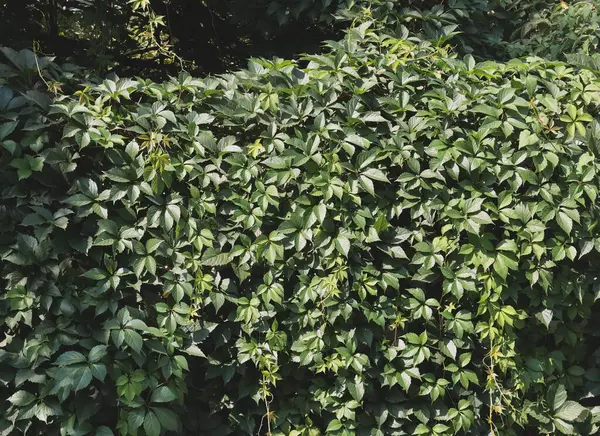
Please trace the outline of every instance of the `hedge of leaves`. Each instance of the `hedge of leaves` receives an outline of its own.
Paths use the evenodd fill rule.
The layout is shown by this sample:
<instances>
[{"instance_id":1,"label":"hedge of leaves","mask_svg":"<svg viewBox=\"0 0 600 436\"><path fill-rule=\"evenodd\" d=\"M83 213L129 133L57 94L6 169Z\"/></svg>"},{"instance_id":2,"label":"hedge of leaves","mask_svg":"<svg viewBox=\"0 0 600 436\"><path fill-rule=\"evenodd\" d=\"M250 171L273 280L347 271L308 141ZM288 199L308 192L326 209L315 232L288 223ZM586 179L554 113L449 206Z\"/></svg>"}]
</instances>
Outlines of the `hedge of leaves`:
<instances>
[{"instance_id":1,"label":"hedge of leaves","mask_svg":"<svg viewBox=\"0 0 600 436\"><path fill-rule=\"evenodd\" d=\"M348 31L343 41L329 43L325 54L306 57L305 69L283 60L255 60L238 73L200 80L184 74L165 83L114 78L72 89L71 74L29 52L2 51L6 58L0 66L0 272L3 288L0 298L0 424L3 434L123 435L196 434L350 435L461 434L597 434L598 410L581 405L600 390L598 309L600 124L596 120L600 103L600 77L592 72L534 58L505 64L459 59L433 44L375 29L369 21ZM59 95L42 92L39 74Z\"/></svg>"},{"instance_id":2,"label":"hedge of leaves","mask_svg":"<svg viewBox=\"0 0 600 436\"><path fill-rule=\"evenodd\" d=\"M515 40L505 45L506 49L511 56L524 56L534 54L554 59L561 58L564 54L577 52L590 53L597 51L600 34L600 16L597 9L600 5L599 0L588 0L569 3L561 2L555 2L554 7L547 7L533 13L526 17L521 27L514 33Z\"/></svg>"}]
</instances>

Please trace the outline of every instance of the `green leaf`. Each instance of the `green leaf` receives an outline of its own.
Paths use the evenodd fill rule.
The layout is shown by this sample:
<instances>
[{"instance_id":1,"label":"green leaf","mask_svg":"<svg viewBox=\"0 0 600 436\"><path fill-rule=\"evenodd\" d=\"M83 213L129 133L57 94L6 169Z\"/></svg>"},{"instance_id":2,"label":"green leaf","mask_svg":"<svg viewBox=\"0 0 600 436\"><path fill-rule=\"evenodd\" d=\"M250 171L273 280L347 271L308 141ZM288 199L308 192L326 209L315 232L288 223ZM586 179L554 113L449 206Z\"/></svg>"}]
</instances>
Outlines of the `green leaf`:
<instances>
[{"instance_id":1,"label":"green leaf","mask_svg":"<svg viewBox=\"0 0 600 436\"><path fill-rule=\"evenodd\" d=\"M59 356L54 363L54 365L64 366L67 365L71 365L85 362L87 361L86 357L82 354L78 352L72 351L68 351Z\"/></svg>"},{"instance_id":2,"label":"green leaf","mask_svg":"<svg viewBox=\"0 0 600 436\"><path fill-rule=\"evenodd\" d=\"M192 356L199 357L207 358L205 354L199 347L195 345L192 345L187 348L183 351Z\"/></svg>"},{"instance_id":3,"label":"green leaf","mask_svg":"<svg viewBox=\"0 0 600 436\"><path fill-rule=\"evenodd\" d=\"M3 140L5 141L0 141L0 145L8 151L11 155L15 155L16 151L17 151L18 145L15 141L9 140Z\"/></svg>"},{"instance_id":4,"label":"green leaf","mask_svg":"<svg viewBox=\"0 0 600 436\"><path fill-rule=\"evenodd\" d=\"M147 324L141 320L137 319L130 319L132 320L127 321L127 326L128 328L132 328L137 330L146 331L148 328Z\"/></svg>"},{"instance_id":5,"label":"green leaf","mask_svg":"<svg viewBox=\"0 0 600 436\"><path fill-rule=\"evenodd\" d=\"M142 348L143 343L143 339L141 335L135 331L130 329L123 330L125 343L132 348L135 352L140 353Z\"/></svg>"},{"instance_id":6,"label":"green leaf","mask_svg":"<svg viewBox=\"0 0 600 436\"><path fill-rule=\"evenodd\" d=\"M44 164L44 159L41 157L37 157L28 159L29 161L29 165L32 171L37 172L42 171Z\"/></svg>"},{"instance_id":7,"label":"green leaf","mask_svg":"<svg viewBox=\"0 0 600 436\"><path fill-rule=\"evenodd\" d=\"M514 256L500 252L497 255L495 260L493 264L494 269L498 275L504 279L506 279L508 274L509 269L512 270L518 270L518 263L514 260Z\"/></svg>"},{"instance_id":8,"label":"green leaf","mask_svg":"<svg viewBox=\"0 0 600 436\"><path fill-rule=\"evenodd\" d=\"M556 412L565 402L567 399L567 392L564 385L560 383L556 383L549 388L547 396L548 396L548 401L552 408L552 411Z\"/></svg>"},{"instance_id":9,"label":"green leaf","mask_svg":"<svg viewBox=\"0 0 600 436\"><path fill-rule=\"evenodd\" d=\"M543 363L539 360L534 358L528 358L526 362L526 367L532 371L537 372L543 372L544 368L544 367Z\"/></svg>"},{"instance_id":10,"label":"green leaf","mask_svg":"<svg viewBox=\"0 0 600 436\"><path fill-rule=\"evenodd\" d=\"M129 411L128 416L127 423L130 429L135 430L142 426L144 422L146 414L144 410L140 408L141 409L136 409Z\"/></svg>"},{"instance_id":11,"label":"green leaf","mask_svg":"<svg viewBox=\"0 0 600 436\"><path fill-rule=\"evenodd\" d=\"M555 418L553 421L557 429L563 434L571 435L576 434L575 432L575 428L570 424L559 418Z\"/></svg>"},{"instance_id":12,"label":"green leaf","mask_svg":"<svg viewBox=\"0 0 600 436\"><path fill-rule=\"evenodd\" d=\"M10 121L12 122L4 123L0 124L0 142L4 141L16 128L19 122L15 121Z\"/></svg>"},{"instance_id":13,"label":"green leaf","mask_svg":"<svg viewBox=\"0 0 600 436\"><path fill-rule=\"evenodd\" d=\"M153 411L149 411L146 415L144 419L143 427L147 435L148 436L160 436L161 431L161 427L160 423L158 419Z\"/></svg>"},{"instance_id":14,"label":"green leaf","mask_svg":"<svg viewBox=\"0 0 600 436\"><path fill-rule=\"evenodd\" d=\"M313 208L315 215L320 223L323 223L326 217L327 212L327 208L325 204L321 203Z\"/></svg>"},{"instance_id":15,"label":"green leaf","mask_svg":"<svg viewBox=\"0 0 600 436\"><path fill-rule=\"evenodd\" d=\"M202 257L202 265L209 266L222 266L227 264L231 261L229 253L221 253L216 250L212 248L207 248Z\"/></svg>"},{"instance_id":16,"label":"green leaf","mask_svg":"<svg viewBox=\"0 0 600 436\"><path fill-rule=\"evenodd\" d=\"M587 409L582 406L578 403L574 401L566 401L554 414L555 417L570 422L578 420L581 415L587 412Z\"/></svg>"},{"instance_id":17,"label":"green leaf","mask_svg":"<svg viewBox=\"0 0 600 436\"><path fill-rule=\"evenodd\" d=\"M356 377L358 378L355 378L354 382L349 382L348 385L348 389L350 393L355 400L360 402L362 399L365 393L365 389L364 384L360 378Z\"/></svg>"},{"instance_id":18,"label":"green leaf","mask_svg":"<svg viewBox=\"0 0 600 436\"><path fill-rule=\"evenodd\" d=\"M530 97L533 97L537 88L538 82L536 77L530 74L526 76L526 88L527 92Z\"/></svg>"},{"instance_id":19,"label":"green leaf","mask_svg":"<svg viewBox=\"0 0 600 436\"><path fill-rule=\"evenodd\" d=\"M559 211L556 216L556 220L559 226L569 235L571 234L573 224L573 220L564 212L563 211Z\"/></svg>"},{"instance_id":20,"label":"green leaf","mask_svg":"<svg viewBox=\"0 0 600 436\"><path fill-rule=\"evenodd\" d=\"M105 426L102 426L97 429L95 433L95 436L114 436L114 434L111 429Z\"/></svg>"},{"instance_id":21,"label":"green leaf","mask_svg":"<svg viewBox=\"0 0 600 436\"><path fill-rule=\"evenodd\" d=\"M167 386L159 387L152 392L151 400L150 401L154 403L162 403L171 402L177 399L177 395Z\"/></svg>"},{"instance_id":22,"label":"green leaf","mask_svg":"<svg viewBox=\"0 0 600 436\"><path fill-rule=\"evenodd\" d=\"M471 111L477 113L482 113L491 117L497 119L501 116L502 112L498 109L492 107L488 105L486 105L480 104L482 105L477 105L472 108Z\"/></svg>"},{"instance_id":23,"label":"green leaf","mask_svg":"<svg viewBox=\"0 0 600 436\"><path fill-rule=\"evenodd\" d=\"M19 180L21 180L29 177L32 173L32 171L27 161L24 159L18 158L20 159L13 159L11 163L11 165L17 169L18 177Z\"/></svg>"},{"instance_id":24,"label":"green leaf","mask_svg":"<svg viewBox=\"0 0 600 436\"><path fill-rule=\"evenodd\" d=\"M337 419L333 419L335 420L330 421L327 427L326 432L331 432L336 431L342 428L342 423Z\"/></svg>"},{"instance_id":25,"label":"green leaf","mask_svg":"<svg viewBox=\"0 0 600 436\"><path fill-rule=\"evenodd\" d=\"M90 366L93 377L97 379L102 382L103 382L106 376L107 372L106 367L104 364L100 363L96 363Z\"/></svg>"},{"instance_id":26,"label":"green leaf","mask_svg":"<svg viewBox=\"0 0 600 436\"><path fill-rule=\"evenodd\" d=\"M457 351L457 347L456 346L452 340L448 340L444 342L443 342L441 346L442 351L447 355L453 359L456 360Z\"/></svg>"},{"instance_id":27,"label":"green leaf","mask_svg":"<svg viewBox=\"0 0 600 436\"><path fill-rule=\"evenodd\" d=\"M83 274L83 277L88 278L94 280L103 280L109 277L109 274L104 270L99 268L95 268L90 270Z\"/></svg>"},{"instance_id":28,"label":"green leaf","mask_svg":"<svg viewBox=\"0 0 600 436\"><path fill-rule=\"evenodd\" d=\"M168 205L165 212L164 217L164 224L166 230L170 230L174 224L179 222L181 213L179 206L175 205Z\"/></svg>"},{"instance_id":29,"label":"green leaf","mask_svg":"<svg viewBox=\"0 0 600 436\"><path fill-rule=\"evenodd\" d=\"M284 169L289 168L291 164L291 160L283 157L278 156L274 156L269 158L262 161L263 164L271 168L276 169Z\"/></svg>"},{"instance_id":30,"label":"green leaf","mask_svg":"<svg viewBox=\"0 0 600 436\"><path fill-rule=\"evenodd\" d=\"M42 422L47 423L50 416L58 416L61 412L59 407L55 406L50 403L41 402L33 407L33 411L36 418Z\"/></svg>"},{"instance_id":31,"label":"green leaf","mask_svg":"<svg viewBox=\"0 0 600 436\"><path fill-rule=\"evenodd\" d=\"M165 408L159 407L151 407L151 411L155 414L162 427L168 430L173 431L177 431L179 427L179 419L177 415L171 410Z\"/></svg>"},{"instance_id":32,"label":"green leaf","mask_svg":"<svg viewBox=\"0 0 600 436\"><path fill-rule=\"evenodd\" d=\"M547 328L549 328L549 325L552 320L553 316L553 311L549 309L544 309L543 311L539 312L535 315L538 320Z\"/></svg>"},{"instance_id":33,"label":"green leaf","mask_svg":"<svg viewBox=\"0 0 600 436\"><path fill-rule=\"evenodd\" d=\"M378 169L371 168L366 170L361 173L362 175L367 177L370 179L378 181L385 182L389 183L389 179L387 177L384 172Z\"/></svg>"},{"instance_id":34,"label":"green leaf","mask_svg":"<svg viewBox=\"0 0 600 436\"><path fill-rule=\"evenodd\" d=\"M431 433L428 427L425 425L421 423L415 429L412 434L415 435L427 434L431 434Z\"/></svg>"},{"instance_id":35,"label":"green leaf","mask_svg":"<svg viewBox=\"0 0 600 436\"><path fill-rule=\"evenodd\" d=\"M11 395L8 399L10 403L16 406L23 407L28 405L32 403L36 400L35 396L28 392L23 390L20 390Z\"/></svg>"},{"instance_id":36,"label":"green leaf","mask_svg":"<svg viewBox=\"0 0 600 436\"><path fill-rule=\"evenodd\" d=\"M349 239L343 236L338 236L335 240L335 245L338 251L346 257L348 257L349 252L351 244Z\"/></svg>"},{"instance_id":37,"label":"green leaf","mask_svg":"<svg viewBox=\"0 0 600 436\"><path fill-rule=\"evenodd\" d=\"M374 184L373 183L370 178L366 176L361 174L360 176L359 174L359 182L363 189L373 196L375 196Z\"/></svg>"},{"instance_id":38,"label":"green leaf","mask_svg":"<svg viewBox=\"0 0 600 436\"><path fill-rule=\"evenodd\" d=\"M402 387L407 393L411 385L412 379L410 375L405 371L404 372L397 374L397 380L401 387Z\"/></svg>"},{"instance_id":39,"label":"green leaf","mask_svg":"<svg viewBox=\"0 0 600 436\"><path fill-rule=\"evenodd\" d=\"M141 277L144 272L146 268L146 257L139 257L133 261L133 270L136 275L136 276Z\"/></svg>"},{"instance_id":40,"label":"green leaf","mask_svg":"<svg viewBox=\"0 0 600 436\"><path fill-rule=\"evenodd\" d=\"M156 250L164 241L159 239L153 238L152 238L147 241L145 246L146 248L147 253L150 254L156 251Z\"/></svg>"},{"instance_id":41,"label":"green leaf","mask_svg":"<svg viewBox=\"0 0 600 436\"><path fill-rule=\"evenodd\" d=\"M387 120L378 112L368 112L361 117L362 120L366 122L384 122Z\"/></svg>"},{"instance_id":42,"label":"green leaf","mask_svg":"<svg viewBox=\"0 0 600 436\"><path fill-rule=\"evenodd\" d=\"M93 200L83 194L76 194L67 198L64 202L70 205L80 207L85 206L90 204L94 201Z\"/></svg>"},{"instance_id":43,"label":"green leaf","mask_svg":"<svg viewBox=\"0 0 600 436\"><path fill-rule=\"evenodd\" d=\"M76 392L85 388L91 383L93 376L91 369L87 365L77 369L73 375L73 379L74 383L73 383Z\"/></svg>"},{"instance_id":44,"label":"green leaf","mask_svg":"<svg viewBox=\"0 0 600 436\"><path fill-rule=\"evenodd\" d=\"M98 345L93 348L89 352L87 360L92 363L94 363L98 361L104 357L107 353L107 346L105 345Z\"/></svg>"}]
</instances>

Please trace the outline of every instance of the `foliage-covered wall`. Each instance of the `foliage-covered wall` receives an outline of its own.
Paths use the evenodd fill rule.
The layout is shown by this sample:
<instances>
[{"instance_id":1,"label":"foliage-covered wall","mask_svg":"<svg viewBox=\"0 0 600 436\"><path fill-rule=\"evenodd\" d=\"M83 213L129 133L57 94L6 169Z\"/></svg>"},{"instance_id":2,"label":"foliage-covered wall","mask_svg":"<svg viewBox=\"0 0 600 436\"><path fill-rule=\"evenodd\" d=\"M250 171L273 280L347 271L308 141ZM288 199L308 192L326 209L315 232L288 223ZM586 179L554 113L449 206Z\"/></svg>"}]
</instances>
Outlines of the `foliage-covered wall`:
<instances>
[{"instance_id":1,"label":"foliage-covered wall","mask_svg":"<svg viewBox=\"0 0 600 436\"><path fill-rule=\"evenodd\" d=\"M86 71L23 51L2 49L0 68L0 382L1 434L132 435L186 434L219 435L590 434L598 433L599 409L593 406L600 387L598 306L600 125L600 77L597 71L535 57L503 63L455 55L446 45L456 28L440 26L449 15L439 7L420 15L386 4L358 11L343 40L328 43L324 52L298 61L256 59L239 72L199 80L184 73L165 82L123 78L89 79Z\"/></svg>"}]
</instances>

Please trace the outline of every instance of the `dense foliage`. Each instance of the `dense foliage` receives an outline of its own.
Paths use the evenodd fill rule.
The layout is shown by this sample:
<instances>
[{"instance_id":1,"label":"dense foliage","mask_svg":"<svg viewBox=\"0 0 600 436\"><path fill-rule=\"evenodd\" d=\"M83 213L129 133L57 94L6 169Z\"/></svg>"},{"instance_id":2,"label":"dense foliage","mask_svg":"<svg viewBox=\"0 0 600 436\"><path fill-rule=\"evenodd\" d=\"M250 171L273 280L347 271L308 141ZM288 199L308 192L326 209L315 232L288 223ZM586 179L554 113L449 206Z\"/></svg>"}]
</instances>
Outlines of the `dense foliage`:
<instances>
[{"instance_id":1,"label":"dense foliage","mask_svg":"<svg viewBox=\"0 0 600 436\"><path fill-rule=\"evenodd\" d=\"M579 52L586 53L594 52L598 46L600 34L600 17L597 10L600 3L595 1L581 1L570 4L559 2L551 7L544 8L532 12L520 27L514 31L513 40L505 44L508 55L515 57L531 55L539 55L553 59L564 58L564 54Z\"/></svg>"},{"instance_id":2,"label":"dense foliage","mask_svg":"<svg viewBox=\"0 0 600 436\"><path fill-rule=\"evenodd\" d=\"M199 80L184 72L163 82L114 76L98 79L91 71L25 50L0 49L0 372L0 434L122 435L197 434L321 435L592 434L599 433L600 353L599 285L600 58L587 55L597 42L593 1L551 8L551 1L449 1L444 7L426 2L295 2L254 0L254 4L270 4L266 21L327 26L331 10L353 23L340 41L328 41L323 52L294 61L254 59L245 70ZM160 2L121 2L142 25L159 16ZM159 51L174 64L187 62L169 35ZM547 55L502 63L483 59L512 55ZM526 22L536 29L515 34L515 24ZM83 8L69 17L85 16L93 10ZM294 14L277 15L293 3Z\"/></svg>"},{"instance_id":3,"label":"dense foliage","mask_svg":"<svg viewBox=\"0 0 600 436\"><path fill-rule=\"evenodd\" d=\"M564 60L563 53L593 50L597 46L598 31L597 0L587 0L570 3L551 0L384 0L20 0L0 0L0 44L65 57L72 56L77 63L102 74L108 71L157 79L177 74L182 68L196 74L215 73L234 70L245 64L249 56L296 58L301 53L318 51L322 41L339 38L340 30L348 22L367 15L381 22L402 23L424 39L446 38L460 52L473 54L476 59L506 60L511 57L541 55L546 58Z\"/></svg>"},{"instance_id":4,"label":"dense foliage","mask_svg":"<svg viewBox=\"0 0 600 436\"><path fill-rule=\"evenodd\" d=\"M323 55L308 57L304 71L285 61L253 61L248 71L200 81L185 75L164 84L113 78L53 101L44 93L29 87L47 69L46 81L70 82L50 60L4 50L2 100L2 275L7 282L1 306L5 337L1 357L6 432L61 430L62 434L158 433L162 430L211 434L270 432L277 434L394 434L519 433L524 425L538 432L593 434L595 417L576 400L597 390L596 323L590 316L597 294L597 135L598 79L595 74L539 59L503 64L458 60L440 48L369 29L368 21Z\"/></svg>"}]
</instances>

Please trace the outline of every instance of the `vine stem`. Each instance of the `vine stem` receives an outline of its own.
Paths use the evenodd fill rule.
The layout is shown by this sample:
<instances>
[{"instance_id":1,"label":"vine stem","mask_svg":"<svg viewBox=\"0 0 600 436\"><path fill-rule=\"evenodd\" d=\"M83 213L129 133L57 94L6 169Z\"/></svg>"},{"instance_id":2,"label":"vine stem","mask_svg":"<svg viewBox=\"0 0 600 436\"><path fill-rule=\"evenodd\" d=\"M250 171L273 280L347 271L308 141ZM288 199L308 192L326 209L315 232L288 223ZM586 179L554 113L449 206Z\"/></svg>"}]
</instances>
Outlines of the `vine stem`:
<instances>
[{"instance_id":1,"label":"vine stem","mask_svg":"<svg viewBox=\"0 0 600 436\"><path fill-rule=\"evenodd\" d=\"M265 404L267 420L267 435L270 436L271 434L271 426L270 421L271 423L270 406L270 401L266 399L266 394L265 397Z\"/></svg>"},{"instance_id":2,"label":"vine stem","mask_svg":"<svg viewBox=\"0 0 600 436\"><path fill-rule=\"evenodd\" d=\"M264 423L265 417L266 419L267 431L266 435L271 436L272 432L271 431L271 417L270 404L272 401L272 397L269 401L268 397L269 395L266 391L263 394L263 400L265 404L265 409L266 413L262 416L260 424L257 435L260 436L261 431ZM263 383L267 383L264 375L263 377Z\"/></svg>"},{"instance_id":3,"label":"vine stem","mask_svg":"<svg viewBox=\"0 0 600 436\"><path fill-rule=\"evenodd\" d=\"M489 408L488 423L490 427L490 431L492 435L494 434L493 413L493 393L491 389L489 391ZM490 361L490 366L489 371L490 377L495 378L494 369L494 358L492 354L493 350L493 345L491 331L491 324L490 329L489 335L490 341L490 351L489 355Z\"/></svg>"},{"instance_id":4,"label":"vine stem","mask_svg":"<svg viewBox=\"0 0 600 436\"><path fill-rule=\"evenodd\" d=\"M39 76L46 86L49 91L52 90L49 83L45 80L41 71L41 69L38 62L38 53L39 43L35 40L32 46L32 47L34 55L34 59L36 64L36 68ZM56 96L56 92L54 89L54 93Z\"/></svg>"}]
</instances>

